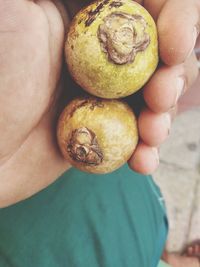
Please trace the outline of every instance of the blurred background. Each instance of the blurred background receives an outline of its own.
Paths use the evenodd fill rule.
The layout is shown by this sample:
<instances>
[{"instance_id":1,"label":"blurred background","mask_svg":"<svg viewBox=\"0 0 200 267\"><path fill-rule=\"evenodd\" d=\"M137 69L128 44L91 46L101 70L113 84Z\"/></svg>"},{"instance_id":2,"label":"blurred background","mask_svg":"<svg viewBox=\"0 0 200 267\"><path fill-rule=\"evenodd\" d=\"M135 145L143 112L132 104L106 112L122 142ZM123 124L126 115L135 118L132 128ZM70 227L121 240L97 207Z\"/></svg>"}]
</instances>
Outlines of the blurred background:
<instances>
[{"instance_id":1,"label":"blurred background","mask_svg":"<svg viewBox=\"0 0 200 267\"><path fill-rule=\"evenodd\" d=\"M184 95L180 101L178 114L173 123L170 136L165 144L160 148L160 166L154 176L155 181L160 187L165 199L169 220L169 226L170 230L167 245L167 249L170 251L180 252L187 244L198 239L200 240L200 75L192 88ZM196 51L197 54L200 60L200 40L199 40Z\"/></svg>"}]
</instances>

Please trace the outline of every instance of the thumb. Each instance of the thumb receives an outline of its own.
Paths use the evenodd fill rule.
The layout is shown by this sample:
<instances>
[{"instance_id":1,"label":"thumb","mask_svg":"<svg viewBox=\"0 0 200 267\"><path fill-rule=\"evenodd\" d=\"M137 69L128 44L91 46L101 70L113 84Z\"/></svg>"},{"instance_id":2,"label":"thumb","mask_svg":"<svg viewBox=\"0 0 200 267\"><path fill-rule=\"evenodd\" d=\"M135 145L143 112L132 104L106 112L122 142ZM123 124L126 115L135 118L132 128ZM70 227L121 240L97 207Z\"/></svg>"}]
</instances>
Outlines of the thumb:
<instances>
[{"instance_id":1,"label":"thumb","mask_svg":"<svg viewBox=\"0 0 200 267\"><path fill-rule=\"evenodd\" d=\"M19 30L21 26L21 25L26 24L25 19L29 18L28 17L28 15L24 20L24 14L28 14L29 10L28 8L29 4L33 1L23 0L0 0L0 35L1 33L10 32L15 32Z\"/></svg>"},{"instance_id":2,"label":"thumb","mask_svg":"<svg viewBox=\"0 0 200 267\"><path fill-rule=\"evenodd\" d=\"M197 0L190 0L192 1L184 0L168 0L160 13L157 23L158 27L158 31L160 51L160 55L162 60L168 65L174 65L183 63L191 54L194 48L200 29L199 25L200 21L200 2Z\"/></svg>"}]
</instances>

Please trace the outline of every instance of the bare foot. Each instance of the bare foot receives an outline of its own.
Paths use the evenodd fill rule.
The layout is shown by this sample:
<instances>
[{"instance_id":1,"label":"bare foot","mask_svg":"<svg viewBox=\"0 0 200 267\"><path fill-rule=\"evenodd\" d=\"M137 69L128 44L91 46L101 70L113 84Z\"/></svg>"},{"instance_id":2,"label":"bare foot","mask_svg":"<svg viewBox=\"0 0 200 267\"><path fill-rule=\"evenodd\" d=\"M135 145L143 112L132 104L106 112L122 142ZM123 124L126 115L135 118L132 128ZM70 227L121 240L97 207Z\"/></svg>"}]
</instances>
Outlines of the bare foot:
<instances>
[{"instance_id":1,"label":"bare foot","mask_svg":"<svg viewBox=\"0 0 200 267\"><path fill-rule=\"evenodd\" d=\"M200 265L198 259L194 257L182 256L181 256L177 254L173 254L169 253L170 254L167 254L166 258L163 258L165 261L173 267L200 267Z\"/></svg>"},{"instance_id":2,"label":"bare foot","mask_svg":"<svg viewBox=\"0 0 200 267\"><path fill-rule=\"evenodd\" d=\"M195 257L198 258L198 259L200 263L200 240L196 241L195 241L188 245L185 249L183 253L183 256L191 257Z\"/></svg>"},{"instance_id":3,"label":"bare foot","mask_svg":"<svg viewBox=\"0 0 200 267\"><path fill-rule=\"evenodd\" d=\"M173 253L169 253L165 251L163 254L163 259L169 264L173 267L200 267L200 241L196 241L187 246L184 251L182 255L180 255Z\"/></svg>"}]
</instances>

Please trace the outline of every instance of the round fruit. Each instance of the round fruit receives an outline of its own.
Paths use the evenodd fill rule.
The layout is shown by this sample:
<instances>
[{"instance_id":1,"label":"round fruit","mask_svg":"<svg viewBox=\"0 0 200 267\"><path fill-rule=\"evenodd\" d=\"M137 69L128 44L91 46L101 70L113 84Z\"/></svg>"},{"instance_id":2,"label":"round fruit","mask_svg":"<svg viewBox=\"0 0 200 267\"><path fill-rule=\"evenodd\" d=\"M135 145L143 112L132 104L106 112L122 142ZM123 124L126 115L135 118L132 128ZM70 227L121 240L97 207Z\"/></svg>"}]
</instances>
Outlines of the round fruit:
<instances>
[{"instance_id":1,"label":"round fruit","mask_svg":"<svg viewBox=\"0 0 200 267\"><path fill-rule=\"evenodd\" d=\"M68 33L65 47L66 59L69 70L76 82L85 90L94 95L104 98L118 98L127 96L137 91L146 83L157 67L158 61L158 51L157 30L153 19L147 11L147 10L137 3L131 0L101 0L93 3L80 11L75 17L72 22Z\"/></svg>"},{"instance_id":2,"label":"round fruit","mask_svg":"<svg viewBox=\"0 0 200 267\"><path fill-rule=\"evenodd\" d=\"M138 142L138 135L136 119L132 111L127 104L117 100L107 100L92 98L80 98L72 101L63 111L59 119L57 131L58 144L63 155L73 166L83 171L94 173L106 173L111 172L120 167L130 158Z\"/></svg>"}]
</instances>

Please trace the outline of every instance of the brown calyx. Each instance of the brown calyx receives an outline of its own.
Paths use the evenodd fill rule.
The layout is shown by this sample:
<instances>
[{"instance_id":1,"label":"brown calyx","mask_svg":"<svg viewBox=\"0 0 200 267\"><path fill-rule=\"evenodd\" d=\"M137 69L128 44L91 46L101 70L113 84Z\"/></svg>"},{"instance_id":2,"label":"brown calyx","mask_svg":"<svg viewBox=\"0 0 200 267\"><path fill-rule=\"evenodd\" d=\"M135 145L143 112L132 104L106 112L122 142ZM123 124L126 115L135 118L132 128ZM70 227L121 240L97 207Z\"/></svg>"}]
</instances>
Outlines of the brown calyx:
<instances>
[{"instance_id":1,"label":"brown calyx","mask_svg":"<svg viewBox=\"0 0 200 267\"><path fill-rule=\"evenodd\" d=\"M111 2L109 6L112 8L117 8L123 6L123 3L119 1L115 1Z\"/></svg>"},{"instance_id":2,"label":"brown calyx","mask_svg":"<svg viewBox=\"0 0 200 267\"><path fill-rule=\"evenodd\" d=\"M146 22L142 16L138 15L132 15L122 12L114 12L109 15L104 19L104 23L99 26L98 32L98 36L100 43L102 51L107 54L109 59L116 64L125 64L134 62L135 57L138 52L143 51L148 47L150 43L150 39L149 35L145 32L147 26ZM142 26L142 34L137 33L135 25L139 22Z\"/></svg>"},{"instance_id":3,"label":"brown calyx","mask_svg":"<svg viewBox=\"0 0 200 267\"><path fill-rule=\"evenodd\" d=\"M94 108L96 107L103 108L104 106L104 104L103 104L101 99L99 98L86 97L82 99L80 97L79 101L74 101L72 106L71 104L71 110L70 108L69 116L71 117L73 116L75 111L76 111L80 108L85 107L83 106L87 106L92 110L96 109Z\"/></svg>"},{"instance_id":4,"label":"brown calyx","mask_svg":"<svg viewBox=\"0 0 200 267\"><path fill-rule=\"evenodd\" d=\"M84 163L88 165L94 165L96 166L102 163L103 159L103 154L100 148L98 143L97 138L94 132L85 127L81 127L73 131L68 145L67 150L71 158L76 161Z\"/></svg>"},{"instance_id":5,"label":"brown calyx","mask_svg":"<svg viewBox=\"0 0 200 267\"><path fill-rule=\"evenodd\" d=\"M88 16L86 21L85 22L85 26L87 27L91 25L95 20L96 18L102 10L106 4L107 5L109 2L109 0L102 0L104 1L100 2L101 3L97 5L96 8L88 11Z\"/></svg>"}]
</instances>

